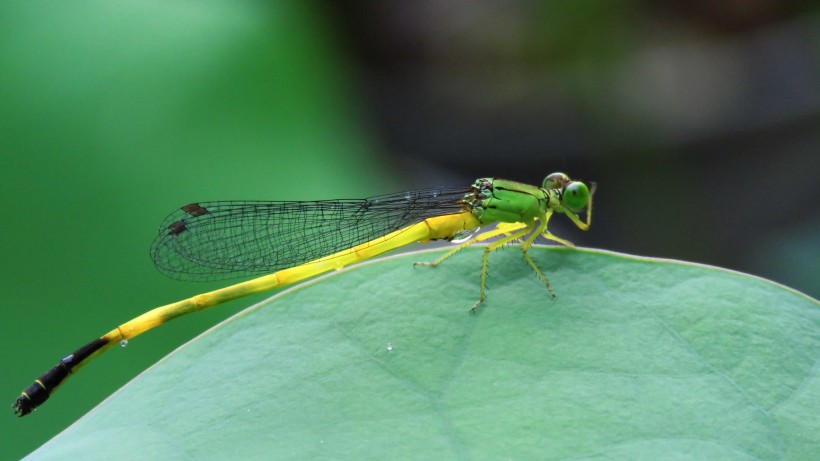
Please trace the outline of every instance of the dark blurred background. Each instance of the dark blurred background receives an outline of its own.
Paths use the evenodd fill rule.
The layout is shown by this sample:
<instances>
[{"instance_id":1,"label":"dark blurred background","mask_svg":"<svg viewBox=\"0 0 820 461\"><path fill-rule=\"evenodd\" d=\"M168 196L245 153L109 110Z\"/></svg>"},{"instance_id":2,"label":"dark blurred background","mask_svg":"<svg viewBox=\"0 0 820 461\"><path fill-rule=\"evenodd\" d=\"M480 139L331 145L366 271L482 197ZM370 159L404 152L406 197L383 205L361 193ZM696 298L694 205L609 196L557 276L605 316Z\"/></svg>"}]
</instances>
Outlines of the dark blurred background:
<instances>
[{"instance_id":1,"label":"dark blurred background","mask_svg":"<svg viewBox=\"0 0 820 461\"><path fill-rule=\"evenodd\" d=\"M32 379L70 351L148 309L219 286L175 282L155 273L147 254L158 224L172 208L193 201L215 199L312 199L365 196L430 185L467 183L480 176L496 176L538 184L550 172L563 171L575 178L598 183L593 228L585 234L556 218L551 225L554 232L582 245L640 255L673 258L721 266L769 278L816 297L820 296L820 4L808 1L742 0L674 2L670 1L397 1L141 1L13 2L0 6L0 202L4 215L0 240L0 392L8 405ZM101 358L75 377L40 411L24 419L0 415L1 458L16 459L34 449L170 350L253 301L245 300L166 325Z\"/></svg>"},{"instance_id":2,"label":"dark blurred background","mask_svg":"<svg viewBox=\"0 0 820 461\"><path fill-rule=\"evenodd\" d=\"M820 19L816 2L736 1L531 2L439 2L326 2L338 6L329 13L340 25L340 38L356 63L357 87L373 132L400 171L414 183L428 182L431 176L467 178L485 174L537 182L550 170L562 170L577 178L599 182L594 231L576 238L591 246L644 255L670 257L718 265L769 277L817 296L820 288L820 224L818 212L820 161Z\"/></svg>"}]
</instances>

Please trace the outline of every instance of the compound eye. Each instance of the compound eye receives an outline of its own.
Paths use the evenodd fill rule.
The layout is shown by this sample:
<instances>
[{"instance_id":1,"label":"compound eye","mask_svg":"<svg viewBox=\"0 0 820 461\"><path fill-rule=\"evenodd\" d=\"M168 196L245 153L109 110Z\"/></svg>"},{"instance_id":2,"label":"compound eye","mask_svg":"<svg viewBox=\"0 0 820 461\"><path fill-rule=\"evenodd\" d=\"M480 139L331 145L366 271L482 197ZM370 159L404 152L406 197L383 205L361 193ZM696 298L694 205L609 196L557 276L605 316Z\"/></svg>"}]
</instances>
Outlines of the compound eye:
<instances>
[{"instance_id":1,"label":"compound eye","mask_svg":"<svg viewBox=\"0 0 820 461\"><path fill-rule=\"evenodd\" d=\"M560 172L556 172L547 176L544 180L542 184L542 188L547 190L554 189L559 189L565 186L570 183L570 178L565 174Z\"/></svg>"},{"instance_id":2,"label":"compound eye","mask_svg":"<svg viewBox=\"0 0 820 461\"><path fill-rule=\"evenodd\" d=\"M588 203L590 194L586 185L582 182L571 182L565 189L563 195L563 202L566 207L574 211L582 210Z\"/></svg>"}]
</instances>

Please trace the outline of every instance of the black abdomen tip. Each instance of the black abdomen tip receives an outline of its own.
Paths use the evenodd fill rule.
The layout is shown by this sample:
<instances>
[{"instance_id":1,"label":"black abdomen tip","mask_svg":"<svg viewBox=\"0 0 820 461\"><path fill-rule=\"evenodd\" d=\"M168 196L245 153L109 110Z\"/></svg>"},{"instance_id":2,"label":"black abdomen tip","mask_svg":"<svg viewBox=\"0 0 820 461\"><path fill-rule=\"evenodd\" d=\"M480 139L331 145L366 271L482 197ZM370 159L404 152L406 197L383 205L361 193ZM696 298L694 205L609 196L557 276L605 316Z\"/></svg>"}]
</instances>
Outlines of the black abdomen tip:
<instances>
[{"instance_id":1,"label":"black abdomen tip","mask_svg":"<svg viewBox=\"0 0 820 461\"><path fill-rule=\"evenodd\" d=\"M35 383L20 395L12 406L15 414L19 417L24 416L32 412L43 402L48 399L49 395L44 389ZM30 397L32 394L35 398Z\"/></svg>"}]
</instances>

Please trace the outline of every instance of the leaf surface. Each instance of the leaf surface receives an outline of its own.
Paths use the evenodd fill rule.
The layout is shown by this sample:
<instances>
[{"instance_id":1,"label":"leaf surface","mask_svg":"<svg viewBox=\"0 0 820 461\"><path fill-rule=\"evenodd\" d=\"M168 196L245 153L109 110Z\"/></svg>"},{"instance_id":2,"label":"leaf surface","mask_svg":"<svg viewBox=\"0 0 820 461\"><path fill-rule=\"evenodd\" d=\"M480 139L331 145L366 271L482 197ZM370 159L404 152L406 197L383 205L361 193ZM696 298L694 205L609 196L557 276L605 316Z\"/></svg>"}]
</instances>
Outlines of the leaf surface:
<instances>
[{"instance_id":1,"label":"leaf surface","mask_svg":"<svg viewBox=\"0 0 820 461\"><path fill-rule=\"evenodd\" d=\"M820 355L820 302L761 278L706 266L589 250L534 247L530 253L550 280L558 297L553 301L514 246L491 255L488 298L475 315L468 312L478 295L481 248L468 248L436 268L411 266L414 261L437 259L442 250L400 255L373 261L286 290L216 327L171 354L34 453L33 458L109 458L113 452L143 458L406 459L810 459L820 451L820 385L817 363ZM113 354L124 360L128 349Z\"/></svg>"}]
</instances>

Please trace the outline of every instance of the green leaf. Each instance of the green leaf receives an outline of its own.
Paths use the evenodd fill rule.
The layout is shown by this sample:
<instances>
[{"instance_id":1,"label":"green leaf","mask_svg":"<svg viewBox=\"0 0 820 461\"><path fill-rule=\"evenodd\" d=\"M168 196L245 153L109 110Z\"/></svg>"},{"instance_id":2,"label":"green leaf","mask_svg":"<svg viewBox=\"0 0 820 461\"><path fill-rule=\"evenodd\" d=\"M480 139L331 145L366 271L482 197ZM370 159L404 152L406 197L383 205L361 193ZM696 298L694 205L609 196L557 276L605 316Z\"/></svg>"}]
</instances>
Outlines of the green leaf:
<instances>
[{"instance_id":1,"label":"green leaf","mask_svg":"<svg viewBox=\"0 0 820 461\"><path fill-rule=\"evenodd\" d=\"M116 458L325 459L813 459L820 451L820 382L817 363L820 356L820 302L764 279L715 268L597 251L536 247L530 253L549 278L558 297L553 301L514 246L491 255L488 298L475 315L468 312L478 295L481 248L469 248L435 268L411 266L414 261L435 259L442 251L406 254L367 263L289 289L208 331L152 367L34 454L42 458ZM126 361L128 349L110 354Z\"/></svg>"}]
</instances>

